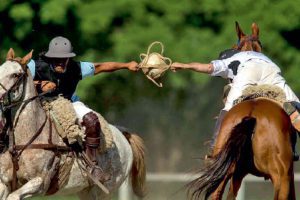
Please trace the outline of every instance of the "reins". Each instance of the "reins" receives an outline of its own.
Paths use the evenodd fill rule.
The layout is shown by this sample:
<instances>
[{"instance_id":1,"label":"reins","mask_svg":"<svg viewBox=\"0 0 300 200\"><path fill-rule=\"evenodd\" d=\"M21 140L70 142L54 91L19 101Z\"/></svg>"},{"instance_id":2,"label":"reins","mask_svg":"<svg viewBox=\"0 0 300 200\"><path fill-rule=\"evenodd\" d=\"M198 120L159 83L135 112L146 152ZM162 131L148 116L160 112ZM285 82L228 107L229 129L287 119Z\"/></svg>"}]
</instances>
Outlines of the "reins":
<instances>
[{"instance_id":1,"label":"reins","mask_svg":"<svg viewBox=\"0 0 300 200\"><path fill-rule=\"evenodd\" d=\"M11 186L12 191L15 191L17 188L17 181L18 183L17 173L19 166L18 162L21 155L25 149L39 149L50 150L58 152L65 151L73 151L70 147L52 144L52 138L51 140L52 134L50 130L49 135L48 144L32 144L37 137L41 134L45 126L48 119L50 119L46 112L45 120L35 134L29 139L25 145L15 145L15 136L14 132L15 128L15 125L13 125L13 119L12 108L13 108L22 104L26 104L53 91L44 92L34 96L22 101L18 101L12 104L11 93L16 87L20 86L21 81L23 81L23 87L27 76L27 74L24 69L24 72L13 85L9 90L4 85L0 83L0 86L6 91L7 97L7 105L1 105L1 108L4 113L6 120L5 128L8 132L8 139L9 141L8 146L8 150L11 155L12 159L13 167L13 176ZM10 60L18 62L21 66L21 63L17 60Z\"/></svg>"},{"instance_id":2,"label":"reins","mask_svg":"<svg viewBox=\"0 0 300 200\"><path fill-rule=\"evenodd\" d=\"M4 112L13 108L14 107L15 107L23 103L27 103L26 104L36 99L37 98L39 98L46 95L47 94L51 93L53 91L46 91L48 92L44 92L34 96L25 100L16 102L15 103L11 103L8 105L7 106L5 105L2 106L2 109Z\"/></svg>"},{"instance_id":3,"label":"reins","mask_svg":"<svg viewBox=\"0 0 300 200\"><path fill-rule=\"evenodd\" d=\"M92 169L93 169L94 165L89 159L85 152L78 154L69 146L57 145L52 143L52 124L50 115L47 111L45 114L45 118L41 125L35 133L30 138L24 145L17 145L15 138L15 128L17 127L18 121L20 117L23 110L28 103L49 93L53 91L41 93L27 99L23 100L20 97L26 98L24 94L26 82L28 75L24 69L27 66L22 66L19 60L11 60L18 62L22 67L24 73L19 76L13 78L18 78L11 88L7 89L2 83L0 85L5 91L5 102L1 100L0 108L4 112L4 116L6 119L5 130L4 134L8 139L8 151L11 155L12 163L12 170L11 191L15 191L18 187L18 181L17 172L19 169L19 160L23 152L27 149L39 149L53 151L55 155L53 156L59 156L63 152L67 152L72 153L71 156L73 159L76 153L76 158L80 158L84 161L78 166L83 169L86 173L89 178L101 189L106 193L109 194L109 190L100 182L93 176L89 170L85 169L84 163ZM48 143L32 144L41 134L46 126L48 120L50 122L49 128ZM18 96L16 102L11 102L13 101L11 97L13 90L20 89L21 84L23 80L23 89ZM55 185L55 179L52 179L49 188L47 192L51 192L53 186L52 183ZM13 108L17 107L18 106L17 110L15 115L13 115ZM55 130L58 127L54 126ZM69 173L71 169L69 167Z\"/></svg>"}]
</instances>

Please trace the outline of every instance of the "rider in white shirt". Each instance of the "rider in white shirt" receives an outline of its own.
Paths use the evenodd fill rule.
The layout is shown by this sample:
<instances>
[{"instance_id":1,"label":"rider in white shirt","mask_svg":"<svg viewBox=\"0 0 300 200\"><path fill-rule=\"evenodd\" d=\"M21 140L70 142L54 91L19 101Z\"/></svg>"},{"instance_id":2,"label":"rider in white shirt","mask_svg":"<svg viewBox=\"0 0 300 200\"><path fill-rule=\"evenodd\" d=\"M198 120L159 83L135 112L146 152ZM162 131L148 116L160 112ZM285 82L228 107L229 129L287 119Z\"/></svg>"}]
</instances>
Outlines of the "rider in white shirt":
<instances>
[{"instance_id":1,"label":"rider in white shirt","mask_svg":"<svg viewBox=\"0 0 300 200\"><path fill-rule=\"evenodd\" d=\"M214 60L209 63L189 63L187 64L175 62L172 64L171 69L175 70L180 69L189 69L197 72L210 74L212 76L218 76L230 80L231 84L231 88L226 99L224 108L220 112L215 127L213 140L211 146L213 148L216 136L218 135L221 123L227 111L232 108L234 100L241 96L244 89L251 85L256 85L267 84L279 86L284 91L288 102L295 102L299 103L299 99L287 84L284 78L282 77L280 68L266 56L262 53L251 51L239 51L232 49L224 51L220 55L220 59ZM294 160L298 160L299 158L294 149Z\"/></svg>"},{"instance_id":2,"label":"rider in white shirt","mask_svg":"<svg viewBox=\"0 0 300 200\"><path fill-rule=\"evenodd\" d=\"M285 93L287 101L283 106L285 110L290 116L295 115L295 121L300 121L300 114L295 108L295 103L298 104L299 100L298 98L287 84L284 78L282 77L280 68L270 59L268 57L261 53L262 47L261 43L259 40L259 29L255 22L252 25L252 35L245 35L236 21L236 30L238 38L238 43L231 49L226 50L222 52L217 60L214 60L209 63L200 63L196 62L183 64L185 63L174 62L171 67L172 70L183 69L189 69L197 72L210 74L212 76L218 76L229 80L231 88L229 91L224 91L229 95L225 98L225 106L221 111L215 126L214 137L212 143L212 148L213 148L216 136L219 132L220 126L223 119L228 110L232 108L234 100L241 96L243 90L247 87L251 85L271 84L280 87ZM294 159L299 159L299 156L295 153L295 149L293 149L295 154ZM300 122L298 125L300 131ZM292 120L294 127L296 126Z\"/></svg>"},{"instance_id":3,"label":"rider in white shirt","mask_svg":"<svg viewBox=\"0 0 300 200\"><path fill-rule=\"evenodd\" d=\"M281 88L285 92L287 101L292 101L299 102L298 98L287 84L284 78L282 77L280 68L278 66L262 53L251 51L242 51L244 52L239 52L228 58L220 60L214 60L211 62L212 66L211 76L220 76L227 79L230 79L232 83L231 88L226 100L224 110L228 111L233 105L234 100L241 96L243 90L251 85L257 85L266 84L275 85ZM233 68L232 63L236 63L235 64Z\"/></svg>"}]
</instances>

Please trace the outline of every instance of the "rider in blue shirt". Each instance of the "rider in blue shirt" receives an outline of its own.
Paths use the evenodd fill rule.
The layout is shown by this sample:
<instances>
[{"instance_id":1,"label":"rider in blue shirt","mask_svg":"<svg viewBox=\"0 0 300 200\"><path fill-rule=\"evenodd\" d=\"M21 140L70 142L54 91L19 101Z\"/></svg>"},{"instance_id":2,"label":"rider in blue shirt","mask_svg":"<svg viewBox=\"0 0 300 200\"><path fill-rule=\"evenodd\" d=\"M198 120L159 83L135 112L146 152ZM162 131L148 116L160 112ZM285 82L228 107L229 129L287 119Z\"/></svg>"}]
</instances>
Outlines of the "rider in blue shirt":
<instances>
[{"instance_id":1,"label":"rider in blue shirt","mask_svg":"<svg viewBox=\"0 0 300 200\"><path fill-rule=\"evenodd\" d=\"M131 71L138 71L138 62L132 61L127 63L113 62L91 63L93 62L79 62L72 59L77 55L73 52L71 42L66 38L59 36L52 39L49 44L49 50L45 53L41 53L38 59L29 61L28 65L34 80L38 93L49 91L48 96L56 96L61 95L70 100L73 105L78 118L81 123L85 128L86 137L85 140L85 150L87 155L94 164L93 173L98 177L100 181L105 181L109 179L109 175L103 173L103 171L98 166L96 158L96 151L100 144L100 135L101 127L97 115L89 108L81 102L79 100L75 93L76 88L80 80L103 72L111 72L122 69L127 69Z\"/></svg>"}]
</instances>

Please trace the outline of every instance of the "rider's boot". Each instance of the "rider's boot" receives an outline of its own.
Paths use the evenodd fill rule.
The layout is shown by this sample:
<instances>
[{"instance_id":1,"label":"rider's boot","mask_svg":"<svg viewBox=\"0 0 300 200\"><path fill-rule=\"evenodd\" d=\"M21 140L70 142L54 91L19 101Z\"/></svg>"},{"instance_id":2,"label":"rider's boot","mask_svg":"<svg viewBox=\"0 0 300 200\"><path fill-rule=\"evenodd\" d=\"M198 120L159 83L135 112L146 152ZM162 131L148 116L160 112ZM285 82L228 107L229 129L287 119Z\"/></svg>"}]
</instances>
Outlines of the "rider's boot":
<instances>
[{"instance_id":1,"label":"rider's boot","mask_svg":"<svg viewBox=\"0 0 300 200\"><path fill-rule=\"evenodd\" d=\"M86 136L85 141L86 153L88 157L93 164L94 165L91 170L92 170L92 175L93 175L98 178L100 182L104 182L110 179L110 175L105 173L104 172L99 166L97 160L97 150L100 145L100 133L101 129L99 120L96 114L92 112L89 112L83 116L83 120L82 125L85 126L86 130L85 129Z\"/></svg>"},{"instance_id":2,"label":"rider's boot","mask_svg":"<svg viewBox=\"0 0 300 200\"><path fill-rule=\"evenodd\" d=\"M215 141L219 133L222 121L223 121L224 117L228 111L224 110L221 110L217 119L214 129L213 140L212 138L210 149L211 152L205 156L205 159L208 159L212 157L212 155L211 154L215 144Z\"/></svg>"},{"instance_id":3,"label":"rider's boot","mask_svg":"<svg viewBox=\"0 0 300 200\"><path fill-rule=\"evenodd\" d=\"M297 134L299 135L300 127L300 115L295 102L285 102L283 105L283 107L285 111L290 117L292 124L295 129L297 133L295 136L295 137L292 138L292 142L293 158L294 161L298 161L299 159L299 155L296 151L296 148Z\"/></svg>"},{"instance_id":4,"label":"rider's boot","mask_svg":"<svg viewBox=\"0 0 300 200\"><path fill-rule=\"evenodd\" d=\"M300 157L299 156L297 152L296 151L297 134L299 134L299 133L296 129L296 134L293 134L291 138L292 144L293 157L293 161L298 161Z\"/></svg>"}]
</instances>

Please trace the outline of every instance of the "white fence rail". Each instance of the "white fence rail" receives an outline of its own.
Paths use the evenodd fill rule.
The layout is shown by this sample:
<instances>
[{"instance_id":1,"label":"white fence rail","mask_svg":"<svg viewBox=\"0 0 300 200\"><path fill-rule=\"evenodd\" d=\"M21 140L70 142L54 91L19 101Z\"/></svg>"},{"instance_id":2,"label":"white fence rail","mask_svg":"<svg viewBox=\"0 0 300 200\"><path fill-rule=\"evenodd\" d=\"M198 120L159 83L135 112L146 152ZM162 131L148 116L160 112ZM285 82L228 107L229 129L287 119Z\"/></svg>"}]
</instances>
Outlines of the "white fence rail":
<instances>
[{"instance_id":1,"label":"white fence rail","mask_svg":"<svg viewBox=\"0 0 300 200\"><path fill-rule=\"evenodd\" d=\"M147 173L147 182L188 182L200 176L199 175L182 173ZM245 184L251 182L267 182L261 177L256 177L252 175L247 175L243 180L243 182L239 191L238 194L237 200L245 200L245 192L246 188ZM131 200L132 198L131 190L129 184L128 186L128 181L125 181L119 190L118 200ZM296 182L300 181L300 173L296 173L294 176L295 183Z\"/></svg>"}]
</instances>

